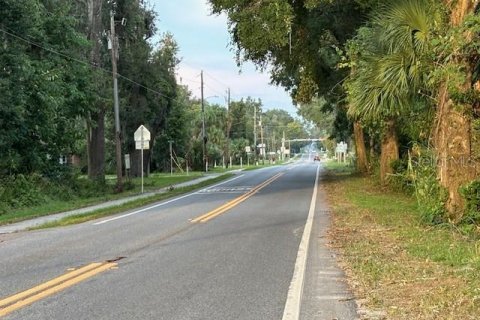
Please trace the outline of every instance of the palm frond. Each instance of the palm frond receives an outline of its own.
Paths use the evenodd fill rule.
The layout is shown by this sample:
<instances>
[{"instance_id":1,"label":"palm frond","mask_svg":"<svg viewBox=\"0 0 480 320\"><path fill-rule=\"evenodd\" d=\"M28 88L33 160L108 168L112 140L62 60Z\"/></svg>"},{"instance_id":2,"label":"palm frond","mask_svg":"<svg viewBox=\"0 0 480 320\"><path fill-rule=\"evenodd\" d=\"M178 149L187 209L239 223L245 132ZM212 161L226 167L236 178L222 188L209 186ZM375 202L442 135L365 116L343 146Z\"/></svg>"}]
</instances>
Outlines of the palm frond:
<instances>
[{"instance_id":1,"label":"palm frond","mask_svg":"<svg viewBox=\"0 0 480 320\"><path fill-rule=\"evenodd\" d=\"M350 107L348 113L350 117L376 119L394 117L408 112L412 104L412 100L419 88L424 84L428 68L431 64L426 59L430 44L430 38L441 22L437 21L439 15L435 14L436 6L433 0L397 0L385 5L374 17L370 30L362 30L362 40L366 42L363 46L364 50L357 62L357 69L346 85Z\"/></svg>"}]
</instances>

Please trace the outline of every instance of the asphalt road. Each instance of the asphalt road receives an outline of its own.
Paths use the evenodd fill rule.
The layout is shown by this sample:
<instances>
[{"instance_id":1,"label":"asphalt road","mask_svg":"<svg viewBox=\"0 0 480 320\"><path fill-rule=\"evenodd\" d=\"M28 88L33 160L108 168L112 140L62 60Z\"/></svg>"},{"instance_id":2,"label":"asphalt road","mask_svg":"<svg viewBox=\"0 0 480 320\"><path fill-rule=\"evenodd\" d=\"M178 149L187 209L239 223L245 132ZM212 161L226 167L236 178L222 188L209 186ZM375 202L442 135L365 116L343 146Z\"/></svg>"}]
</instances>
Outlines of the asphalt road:
<instances>
[{"instance_id":1,"label":"asphalt road","mask_svg":"<svg viewBox=\"0 0 480 320\"><path fill-rule=\"evenodd\" d=\"M356 319L355 306L343 282L343 275L336 266L334 256L325 246L324 236L328 223L328 214L321 191L321 169L319 164L307 158L289 165L244 172L225 182L191 194L112 217L68 227L38 231L0 235L0 317L7 319L216 319L286 319L286 306L300 300L301 319ZM299 262L302 245L306 240L309 245L304 269ZM302 296L298 297L292 291L299 279ZM318 178L319 191L314 187ZM308 220L311 225L307 235ZM68 273L62 280L57 278ZM29 289L24 295L17 295Z\"/></svg>"}]
</instances>

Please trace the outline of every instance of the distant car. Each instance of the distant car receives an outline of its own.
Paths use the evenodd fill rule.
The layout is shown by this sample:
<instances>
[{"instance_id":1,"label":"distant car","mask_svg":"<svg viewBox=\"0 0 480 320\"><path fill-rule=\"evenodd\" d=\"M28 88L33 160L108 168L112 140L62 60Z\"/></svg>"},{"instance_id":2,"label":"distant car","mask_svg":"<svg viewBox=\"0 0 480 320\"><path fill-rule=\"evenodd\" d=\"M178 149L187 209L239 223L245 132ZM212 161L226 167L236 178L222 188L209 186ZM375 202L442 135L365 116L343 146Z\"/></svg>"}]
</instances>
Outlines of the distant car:
<instances>
[{"instance_id":1,"label":"distant car","mask_svg":"<svg viewBox=\"0 0 480 320\"><path fill-rule=\"evenodd\" d=\"M314 157L314 161L320 161L320 159L319 155L315 155Z\"/></svg>"}]
</instances>

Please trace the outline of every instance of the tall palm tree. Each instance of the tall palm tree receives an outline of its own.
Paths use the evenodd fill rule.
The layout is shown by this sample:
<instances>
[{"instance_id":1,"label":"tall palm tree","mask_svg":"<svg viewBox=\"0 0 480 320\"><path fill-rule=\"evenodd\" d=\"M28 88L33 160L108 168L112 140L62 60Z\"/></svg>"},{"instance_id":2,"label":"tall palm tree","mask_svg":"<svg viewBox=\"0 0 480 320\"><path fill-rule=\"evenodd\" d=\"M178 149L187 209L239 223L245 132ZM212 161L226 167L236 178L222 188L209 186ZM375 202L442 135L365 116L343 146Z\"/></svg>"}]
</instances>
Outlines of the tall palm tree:
<instances>
[{"instance_id":1,"label":"tall palm tree","mask_svg":"<svg viewBox=\"0 0 480 320\"><path fill-rule=\"evenodd\" d=\"M385 124L381 145L380 174L382 182L386 182L388 174L392 172L391 162L398 159L398 140L396 126L397 119L411 109L412 100L416 95L418 89L425 83L428 72L428 68L432 65L427 56L430 35L438 24L435 6L431 0L406 0L383 5L374 16L370 26L360 30L357 39L358 56L356 70L351 76L347 84L347 89L349 104L349 115L355 119L362 119L367 121L380 120Z\"/></svg>"}]
</instances>

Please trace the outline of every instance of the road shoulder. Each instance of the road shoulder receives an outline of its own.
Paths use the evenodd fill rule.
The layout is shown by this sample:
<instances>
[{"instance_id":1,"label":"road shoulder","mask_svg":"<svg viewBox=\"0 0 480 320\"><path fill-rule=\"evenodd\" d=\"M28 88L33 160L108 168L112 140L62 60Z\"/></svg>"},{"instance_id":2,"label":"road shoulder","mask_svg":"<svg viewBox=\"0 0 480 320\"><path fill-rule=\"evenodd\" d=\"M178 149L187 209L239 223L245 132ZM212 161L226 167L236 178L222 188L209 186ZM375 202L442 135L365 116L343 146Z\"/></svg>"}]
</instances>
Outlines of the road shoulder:
<instances>
[{"instance_id":1,"label":"road shoulder","mask_svg":"<svg viewBox=\"0 0 480 320\"><path fill-rule=\"evenodd\" d=\"M331 211L326 201L326 193L321 179L319 183L315 216L310 241L301 308L300 319L305 320L330 320L334 319L343 320L347 320L358 319L357 308L357 304L352 293L349 288L347 283L346 276L339 266L336 258L337 254L333 248L329 247L329 242L327 234L331 224Z\"/></svg>"}]
</instances>

